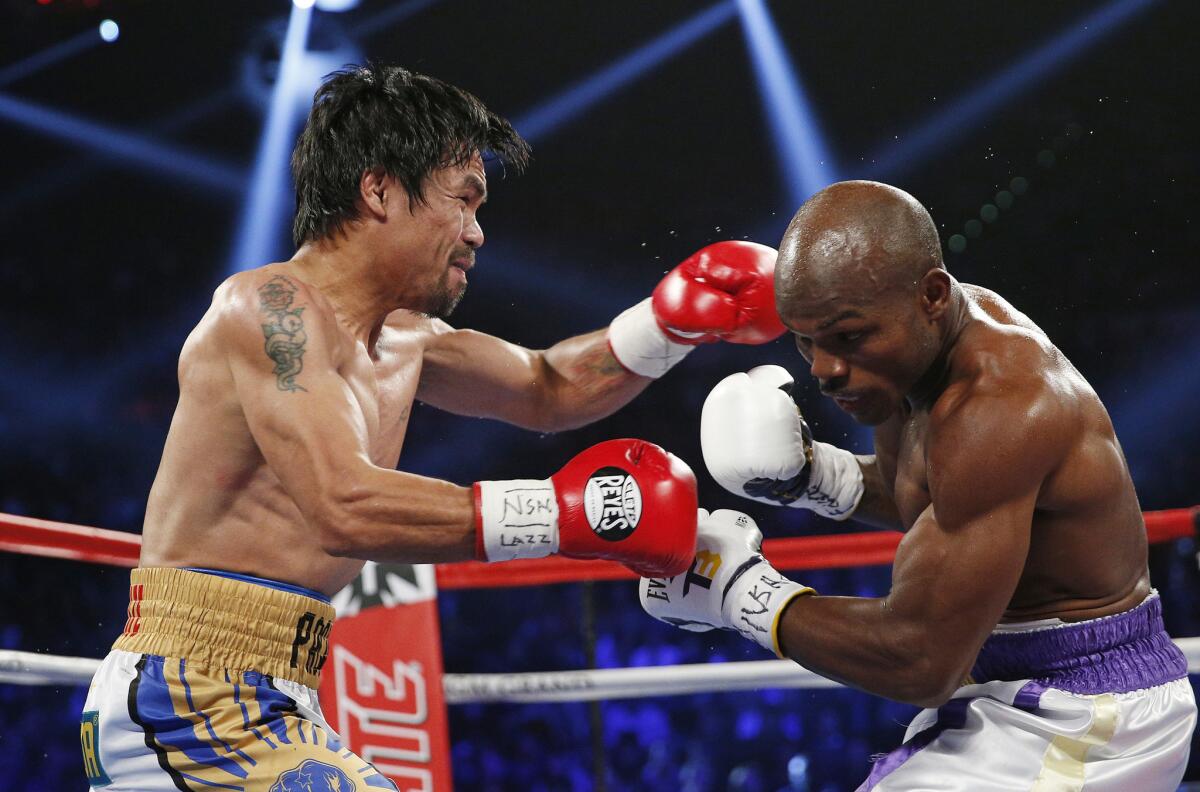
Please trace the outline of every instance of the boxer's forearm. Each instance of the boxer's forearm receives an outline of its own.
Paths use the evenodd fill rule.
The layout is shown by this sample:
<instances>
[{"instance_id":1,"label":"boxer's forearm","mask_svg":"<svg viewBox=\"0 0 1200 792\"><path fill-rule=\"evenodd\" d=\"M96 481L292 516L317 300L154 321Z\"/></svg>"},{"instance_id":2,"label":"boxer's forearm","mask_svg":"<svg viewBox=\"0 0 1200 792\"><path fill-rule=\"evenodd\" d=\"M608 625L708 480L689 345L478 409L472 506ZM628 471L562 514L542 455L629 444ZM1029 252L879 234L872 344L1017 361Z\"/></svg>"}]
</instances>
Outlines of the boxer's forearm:
<instances>
[{"instance_id":1,"label":"boxer's forearm","mask_svg":"<svg viewBox=\"0 0 1200 792\"><path fill-rule=\"evenodd\" d=\"M612 354L605 329L563 340L542 353L546 374L545 379L547 391L545 401L548 429L563 430L579 427L608 416L628 403L645 389L653 380L630 372L623 367Z\"/></svg>"},{"instance_id":2,"label":"boxer's forearm","mask_svg":"<svg viewBox=\"0 0 1200 792\"><path fill-rule=\"evenodd\" d=\"M890 487L885 484L874 455L855 455L862 473L863 481L863 494L856 508L849 519L885 529L903 530L903 525Z\"/></svg>"},{"instance_id":3,"label":"boxer's forearm","mask_svg":"<svg viewBox=\"0 0 1200 792\"><path fill-rule=\"evenodd\" d=\"M322 547L331 555L393 563L439 563L474 559L476 555L475 505L472 490L444 481L365 465L362 470L355 471L353 484L341 489L334 487L306 517L320 530Z\"/></svg>"},{"instance_id":4,"label":"boxer's forearm","mask_svg":"<svg viewBox=\"0 0 1200 792\"><path fill-rule=\"evenodd\" d=\"M880 696L925 707L936 707L943 703L958 686L969 670L950 657L953 645L947 636L936 637L923 625L906 623L889 610L884 598L805 596L794 598L781 615L778 630L780 645L786 657L823 676Z\"/></svg>"}]
</instances>

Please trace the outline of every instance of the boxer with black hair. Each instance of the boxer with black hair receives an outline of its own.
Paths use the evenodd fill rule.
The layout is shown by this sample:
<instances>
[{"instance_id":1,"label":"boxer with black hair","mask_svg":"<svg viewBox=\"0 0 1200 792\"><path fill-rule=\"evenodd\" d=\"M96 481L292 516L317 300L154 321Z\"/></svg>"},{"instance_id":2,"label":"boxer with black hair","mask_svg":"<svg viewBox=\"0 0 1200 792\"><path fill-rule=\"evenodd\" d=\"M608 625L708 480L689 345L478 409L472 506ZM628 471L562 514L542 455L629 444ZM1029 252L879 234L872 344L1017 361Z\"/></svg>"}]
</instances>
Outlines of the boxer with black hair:
<instances>
[{"instance_id":1,"label":"boxer with black hair","mask_svg":"<svg viewBox=\"0 0 1200 792\"><path fill-rule=\"evenodd\" d=\"M484 238L478 217L488 195L483 156L498 156L512 172L525 167L529 147L506 121L459 87L399 68L370 65L337 71L321 86L292 160L297 199L294 256L232 276L216 290L211 307L183 346L179 364L180 396L147 507L140 564L133 572L128 624L93 680L84 711L84 762L92 785L113 790L392 788L392 783L343 746L320 714L315 695L334 614L328 598L356 577L367 560L413 563L534 558L551 554L617 560L645 575L675 574L691 562L696 530L696 484L689 467L659 447L639 440L613 440L585 450L554 476L462 486L396 470L414 399L463 415L490 417L539 431L558 431L590 423L622 407L701 342L762 343L784 332L773 306L774 249L742 242L712 244L669 273L652 296L620 315L609 327L535 351L444 322L463 295Z\"/></svg>"}]
</instances>

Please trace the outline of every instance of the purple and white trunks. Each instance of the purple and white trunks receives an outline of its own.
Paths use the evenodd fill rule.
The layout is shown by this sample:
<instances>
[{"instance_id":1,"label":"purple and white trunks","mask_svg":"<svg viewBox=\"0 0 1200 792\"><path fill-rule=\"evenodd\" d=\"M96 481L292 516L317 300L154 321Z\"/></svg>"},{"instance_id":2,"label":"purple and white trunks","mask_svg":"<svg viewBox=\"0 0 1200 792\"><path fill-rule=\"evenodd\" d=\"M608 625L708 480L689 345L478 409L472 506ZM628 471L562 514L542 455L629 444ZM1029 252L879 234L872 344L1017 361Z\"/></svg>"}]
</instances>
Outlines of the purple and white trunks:
<instances>
[{"instance_id":1,"label":"purple and white trunks","mask_svg":"<svg viewBox=\"0 0 1200 792\"><path fill-rule=\"evenodd\" d=\"M902 790L981 792L1131 792L1175 792L1184 772L1197 713L1184 656L1164 632L1159 595L1154 591L1140 605L1121 614L1070 624L1056 619L998 626L980 651L970 679L944 706L921 711L909 726L903 745L877 760L858 792L898 792Z\"/></svg>"}]
</instances>

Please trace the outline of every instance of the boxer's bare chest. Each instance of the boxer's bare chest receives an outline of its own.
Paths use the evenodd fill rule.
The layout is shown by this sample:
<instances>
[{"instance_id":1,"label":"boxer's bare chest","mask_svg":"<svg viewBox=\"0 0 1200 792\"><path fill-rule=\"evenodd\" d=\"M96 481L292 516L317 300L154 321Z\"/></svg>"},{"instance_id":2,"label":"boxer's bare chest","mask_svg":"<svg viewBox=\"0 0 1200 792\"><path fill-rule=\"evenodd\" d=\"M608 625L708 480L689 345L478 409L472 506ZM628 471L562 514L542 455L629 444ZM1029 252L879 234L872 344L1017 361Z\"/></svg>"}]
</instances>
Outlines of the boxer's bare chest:
<instances>
[{"instance_id":1,"label":"boxer's bare chest","mask_svg":"<svg viewBox=\"0 0 1200 792\"><path fill-rule=\"evenodd\" d=\"M424 347L429 334L417 328L400 329L385 327L373 351L369 352L360 344L342 372L362 413L371 461L380 467L395 468L402 448L420 377Z\"/></svg>"},{"instance_id":2,"label":"boxer's bare chest","mask_svg":"<svg viewBox=\"0 0 1200 792\"><path fill-rule=\"evenodd\" d=\"M913 412L895 419L876 431L877 464L885 482L891 486L893 496L905 528L910 527L931 502L928 481L926 459L926 440L929 414L922 412Z\"/></svg>"}]
</instances>

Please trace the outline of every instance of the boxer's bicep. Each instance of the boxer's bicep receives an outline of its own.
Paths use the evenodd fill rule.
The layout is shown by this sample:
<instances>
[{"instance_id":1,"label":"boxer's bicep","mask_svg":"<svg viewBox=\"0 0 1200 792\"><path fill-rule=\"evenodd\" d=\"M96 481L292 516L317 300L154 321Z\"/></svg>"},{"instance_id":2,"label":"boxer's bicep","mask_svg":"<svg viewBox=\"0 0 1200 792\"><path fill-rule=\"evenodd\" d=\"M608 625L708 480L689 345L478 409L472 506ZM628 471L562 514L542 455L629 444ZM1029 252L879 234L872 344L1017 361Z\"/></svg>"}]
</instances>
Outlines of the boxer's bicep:
<instances>
[{"instance_id":1,"label":"boxer's bicep","mask_svg":"<svg viewBox=\"0 0 1200 792\"><path fill-rule=\"evenodd\" d=\"M994 628L1009 603L1022 574L1029 547L1033 514L1040 488L1056 457L1057 434L1052 416L1040 415L1027 399L982 399L930 431L928 461L931 503L908 532L898 550L893 569L893 584L886 606L902 620L921 625L930 646L939 646L947 674L966 673L985 638Z\"/></svg>"},{"instance_id":2,"label":"boxer's bicep","mask_svg":"<svg viewBox=\"0 0 1200 792\"><path fill-rule=\"evenodd\" d=\"M495 418L522 426L530 427L541 407L546 375L541 353L477 331L452 328L436 320L434 336L426 345L417 398L435 407L461 415Z\"/></svg>"},{"instance_id":3,"label":"boxer's bicep","mask_svg":"<svg viewBox=\"0 0 1200 792\"><path fill-rule=\"evenodd\" d=\"M886 609L900 622L914 627L932 665L955 682L967 673L979 648L1002 615L1019 580L1029 543L1029 521L1033 509L1019 500L994 506L961 523L946 527L937 519L935 506L928 507L902 540L894 562L892 588L886 599Z\"/></svg>"},{"instance_id":4,"label":"boxer's bicep","mask_svg":"<svg viewBox=\"0 0 1200 792\"><path fill-rule=\"evenodd\" d=\"M437 321L434 336L427 345L418 398L437 407L460 414L496 418L522 427L542 431L557 431L577 427L611 414L640 393L651 380L628 372L613 358L604 329L565 339L547 350L531 350L489 335L467 330L457 330Z\"/></svg>"},{"instance_id":5,"label":"boxer's bicep","mask_svg":"<svg viewBox=\"0 0 1200 792\"><path fill-rule=\"evenodd\" d=\"M222 312L218 333L226 354L237 395L251 435L272 472L309 521L321 523L340 491L351 485L349 478L354 470L368 464L366 422L347 381L339 374L335 321L301 283L280 275L235 287L235 294Z\"/></svg>"}]
</instances>

